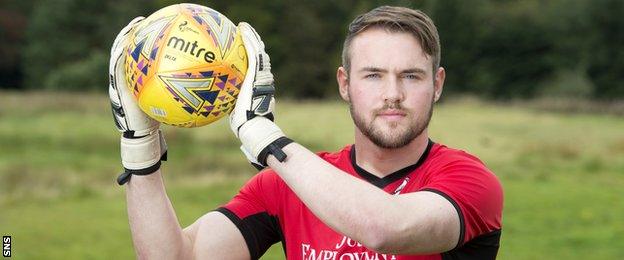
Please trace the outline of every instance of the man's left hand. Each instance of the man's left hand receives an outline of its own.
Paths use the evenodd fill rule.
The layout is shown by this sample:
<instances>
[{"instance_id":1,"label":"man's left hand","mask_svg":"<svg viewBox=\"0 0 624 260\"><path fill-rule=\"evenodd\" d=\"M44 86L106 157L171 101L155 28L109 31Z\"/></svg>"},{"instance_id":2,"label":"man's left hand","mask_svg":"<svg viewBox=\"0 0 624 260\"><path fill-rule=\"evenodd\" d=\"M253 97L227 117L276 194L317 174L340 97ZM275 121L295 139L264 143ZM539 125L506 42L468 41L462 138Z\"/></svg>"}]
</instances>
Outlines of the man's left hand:
<instances>
[{"instance_id":1,"label":"man's left hand","mask_svg":"<svg viewBox=\"0 0 624 260\"><path fill-rule=\"evenodd\" d=\"M286 160L286 154L280 149L292 141L286 137L282 131L273 121L273 111L275 102L274 95L275 91L269 56L265 51L264 44L254 28L242 21L238 26L239 32L242 36L248 59L248 70L240 90L235 107L229 117L231 129L240 140L242 144L241 149L252 164L259 169L267 166L266 160L270 153L280 161Z\"/></svg>"}]
</instances>

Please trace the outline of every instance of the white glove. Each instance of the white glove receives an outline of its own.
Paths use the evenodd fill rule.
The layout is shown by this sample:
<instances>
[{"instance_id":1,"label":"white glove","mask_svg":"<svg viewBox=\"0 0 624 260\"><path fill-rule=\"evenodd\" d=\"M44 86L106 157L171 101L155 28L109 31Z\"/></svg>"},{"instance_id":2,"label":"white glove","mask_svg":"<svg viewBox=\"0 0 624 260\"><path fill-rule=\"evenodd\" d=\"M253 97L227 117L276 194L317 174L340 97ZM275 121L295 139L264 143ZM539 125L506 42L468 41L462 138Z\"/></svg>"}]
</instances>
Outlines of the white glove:
<instances>
[{"instance_id":1,"label":"white glove","mask_svg":"<svg viewBox=\"0 0 624 260\"><path fill-rule=\"evenodd\" d=\"M109 94L114 121L118 129L122 133L121 140L121 152L122 164L125 170L117 179L118 184L122 185L129 181L132 174L139 175L147 175L156 171L160 168L161 160L166 160L166 155L167 147L162 133L159 128L160 123L152 119L148 116L140 109L129 90L125 79L124 64L125 53L128 43L128 37L131 29L143 19L143 17L137 17L119 32L111 48L111 55L109 65Z\"/></svg>"},{"instance_id":2,"label":"white glove","mask_svg":"<svg viewBox=\"0 0 624 260\"><path fill-rule=\"evenodd\" d=\"M230 116L230 126L235 135L240 139L242 144L241 149L251 163L258 169L266 167L266 160L269 154L273 155L280 161L286 160L286 154L280 149L293 141L286 137L279 127L273 122L274 94L274 79L271 71L269 55L265 52L265 46L257 32L248 23L242 22L237 26L242 36L248 59L248 69L234 108Z\"/></svg>"}]
</instances>

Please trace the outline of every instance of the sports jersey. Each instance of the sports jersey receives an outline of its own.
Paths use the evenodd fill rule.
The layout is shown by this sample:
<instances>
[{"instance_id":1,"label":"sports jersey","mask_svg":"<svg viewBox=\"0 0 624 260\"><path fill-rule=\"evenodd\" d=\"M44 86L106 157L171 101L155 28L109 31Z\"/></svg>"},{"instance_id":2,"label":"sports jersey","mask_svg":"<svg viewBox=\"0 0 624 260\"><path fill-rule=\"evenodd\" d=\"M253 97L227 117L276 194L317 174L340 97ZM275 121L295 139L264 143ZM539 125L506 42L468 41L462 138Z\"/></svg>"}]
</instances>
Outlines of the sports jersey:
<instances>
[{"instance_id":1,"label":"sports jersey","mask_svg":"<svg viewBox=\"0 0 624 260\"><path fill-rule=\"evenodd\" d=\"M277 174L270 169L262 171L247 182L233 199L217 210L225 215L238 227L246 242L252 259L258 259L273 244L281 241L287 259L353 260L360 259L495 259L498 250L501 230L503 195L501 186L496 176L484 166L480 160L470 154L435 143L430 140L426 149L420 158L414 158L415 164L408 166L382 178L376 176L359 167L356 162L354 145L350 145L335 153L322 152L317 155L348 174L364 180L388 193L397 195L420 191L427 191L436 193L447 199L456 208L460 221L460 232L456 248L447 252L422 256L383 254L374 252L356 241L333 230L316 217Z\"/></svg>"}]
</instances>

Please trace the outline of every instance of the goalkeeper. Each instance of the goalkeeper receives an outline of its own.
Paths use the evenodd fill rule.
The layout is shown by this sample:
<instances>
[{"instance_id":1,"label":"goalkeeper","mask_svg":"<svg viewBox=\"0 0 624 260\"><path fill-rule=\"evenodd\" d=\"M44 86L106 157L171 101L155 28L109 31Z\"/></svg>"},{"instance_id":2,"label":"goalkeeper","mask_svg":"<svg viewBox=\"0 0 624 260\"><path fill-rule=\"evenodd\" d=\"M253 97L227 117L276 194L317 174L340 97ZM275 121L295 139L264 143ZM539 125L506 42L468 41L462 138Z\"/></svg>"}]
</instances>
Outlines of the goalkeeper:
<instances>
[{"instance_id":1,"label":"goalkeeper","mask_svg":"<svg viewBox=\"0 0 624 260\"><path fill-rule=\"evenodd\" d=\"M167 149L158 123L140 111L124 85L122 62L127 33L141 18L136 19L120 32L112 48L110 67L111 83L109 89L115 121L121 132L121 155L125 172L120 178L120 183L127 182L127 204L133 243L139 259L258 259L274 243L281 242L288 259L495 259L499 246L503 199L502 187L496 177L477 157L435 142L428 137L428 126L434 105L442 93L445 71L440 65L440 45L437 30L429 17L415 9L382 6L357 17L349 26L342 53L342 66L336 70L340 96L348 103L355 128L355 142L334 153L314 153L288 138L273 121L274 88L269 57L258 34L246 23L239 24L249 59L249 69L230 119L231 130L241 140L243 153L257 168L269 167L256 175L225 205L207 213L185 229L180 226L163 184L160 163L166 156Z\"/></svg>"}]
</instances>

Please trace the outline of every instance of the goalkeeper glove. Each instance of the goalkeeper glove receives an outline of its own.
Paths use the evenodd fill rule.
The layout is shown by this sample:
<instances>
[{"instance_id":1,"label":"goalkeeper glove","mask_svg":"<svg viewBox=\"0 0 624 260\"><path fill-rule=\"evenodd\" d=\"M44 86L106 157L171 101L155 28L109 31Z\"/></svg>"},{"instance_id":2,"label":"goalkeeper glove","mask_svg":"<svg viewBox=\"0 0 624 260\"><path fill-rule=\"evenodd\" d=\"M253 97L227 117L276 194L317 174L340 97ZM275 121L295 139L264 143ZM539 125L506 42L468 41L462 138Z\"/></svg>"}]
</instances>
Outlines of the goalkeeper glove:
<instances>
[{"instance_id":1,"label":"goalkeeper glove","mask_svg":"<svg viewBox=\"0 0 624 260\"><path fill-rule=\"evenodd\" d=\"M117 179L118 184L122 185L130 180L131 175L148 175L158 170L162 160L166 160L167 147L162 133L159 128L160 123L149 117L140 109L130 91L125 80L124 63L125 55L125 51L128 45L128 40L130 32L144 17L137 17L119 32L115 40L111 49L111 55L109 65L109 94L114 121L118 129L122 134L120 143L122 164L125 170Z\"/></svg>"},{"instance_id":2,"label":"goalkeeper glove","mask_svg":"<svg viewBox=\"0 0 624 260\"><path fill-rule=\"evenodd\" d=\"M267 166L267 157L271 154L281 161L286 160L286 154L282 151L283 147L292 142L273 121L274 97L274 79L272 74L269 56L265 51L264 44L258 34L249 24L242 22L237 26L242 36L248 59L248 69L234 108L230 116L230 126L235 135L239 138L242 144L241 149L247 158L256 168L261 169Z\"/></svg>"}]
</instances>

